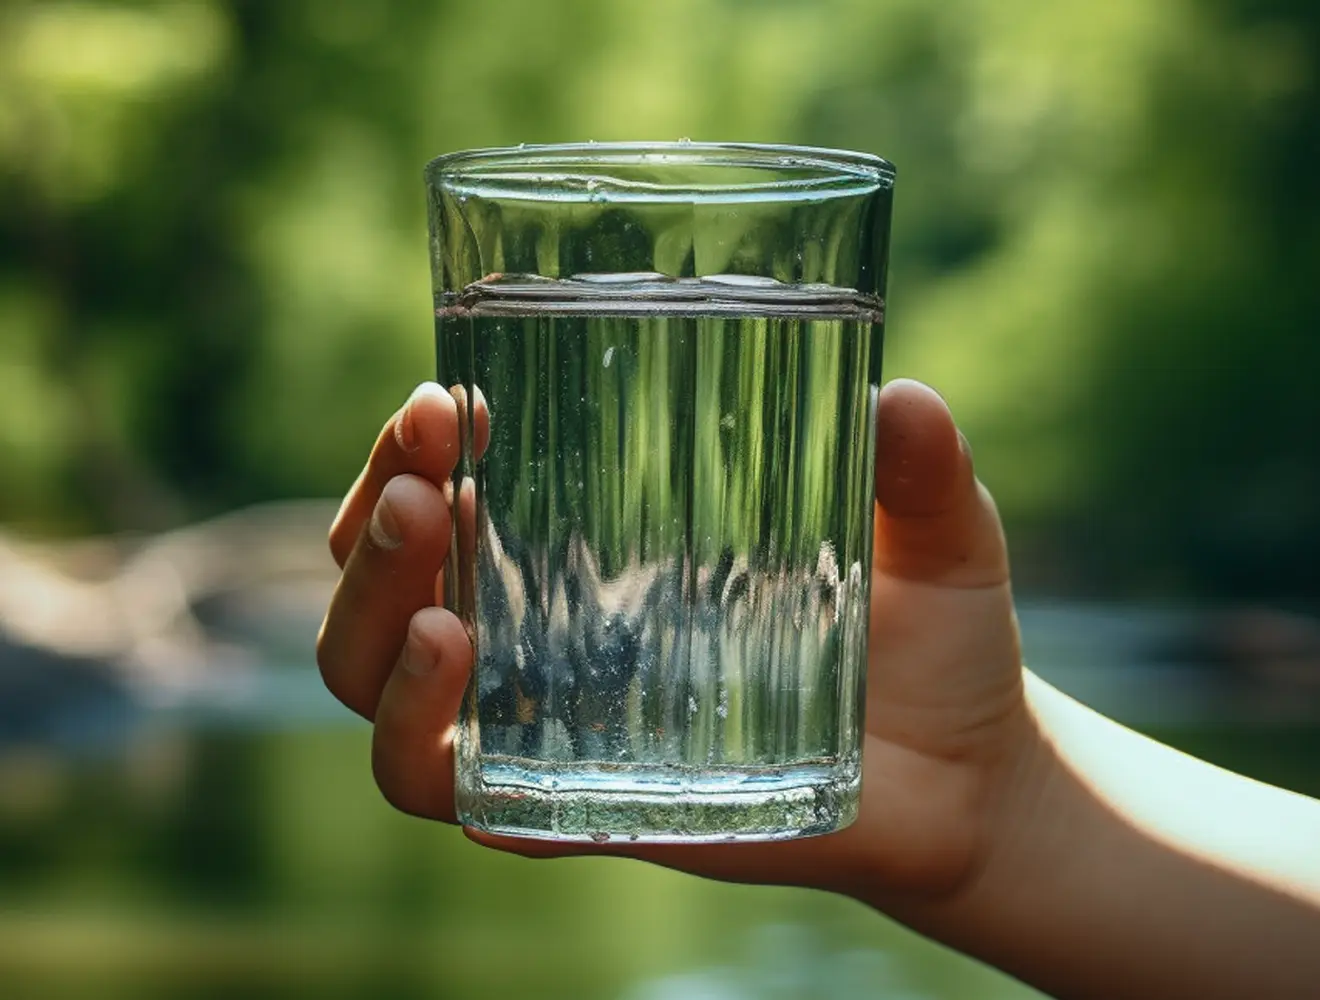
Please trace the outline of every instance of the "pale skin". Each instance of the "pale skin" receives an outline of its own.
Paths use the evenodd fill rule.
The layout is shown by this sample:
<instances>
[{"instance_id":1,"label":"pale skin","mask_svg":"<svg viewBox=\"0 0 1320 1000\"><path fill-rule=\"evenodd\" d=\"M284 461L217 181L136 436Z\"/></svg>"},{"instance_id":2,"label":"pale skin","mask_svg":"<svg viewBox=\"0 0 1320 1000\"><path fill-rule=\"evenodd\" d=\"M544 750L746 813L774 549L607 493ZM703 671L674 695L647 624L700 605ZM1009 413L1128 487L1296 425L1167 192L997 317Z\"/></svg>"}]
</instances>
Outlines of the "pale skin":
<instances>
[{"instance_id":1,"label":"pale skin","mask_svg":"<svg viewBox=\"0 0 1320 1000\"><path fill-rule=\"evenodd\" d=\"M536 858L605 853L629 856L715 879L808 886L848 895L1060 998L1239 1000L1320 996L1320 802L1233 775L1135 734L1051 689L1023 667L1003 532L991 496L974 476L970 451L940 396L921 384L899 379L882 390L878 411L874 566L862 806L856 824L829 836L773 844L595 846L509 838L465 830L476 843ZM325 684L345 705L374 723L373 768L383 796L404 812L453 824L453 724L472 665L472 648L462 624L439 604L439 576L453 533L450 476L458 459L458 407L450 393L427 383L388 421L330 531L330 547L343 572L317 644ZM460 541L472 538L472 494L461 489L456 501ZM475 411L479 450L489 429L480 399Z\"/></svg>"}]
</instances>

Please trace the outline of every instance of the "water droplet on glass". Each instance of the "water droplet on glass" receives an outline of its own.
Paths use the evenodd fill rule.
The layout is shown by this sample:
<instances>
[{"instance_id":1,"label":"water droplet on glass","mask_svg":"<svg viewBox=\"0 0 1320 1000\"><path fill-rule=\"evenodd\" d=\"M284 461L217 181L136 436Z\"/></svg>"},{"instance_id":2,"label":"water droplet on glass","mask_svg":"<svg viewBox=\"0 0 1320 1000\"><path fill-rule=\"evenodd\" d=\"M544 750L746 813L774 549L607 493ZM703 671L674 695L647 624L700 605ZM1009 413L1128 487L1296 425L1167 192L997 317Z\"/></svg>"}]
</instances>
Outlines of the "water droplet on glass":
<instances>
[{"instance_id":1,"label":"water droplet on glass","mask_svg":"<svg viewBox=\"0 0 1320 1000\"><path fill-rule=\"evenodd\" d=\"M600 831L589 833L591 841L598 843L605 843L610 840L610 836L607 832Z\"/></svg>"},{"instance_id":2,"label":"water droplet on glass","mask_svg":"<svg viewBox=\"0 0 1320 1000\"><path fill-rule=\"evenodd\" d=\"M603 368L609 368L614 354L615 348L612 346L607 348L604 354L603 361Z\"/></svg>"},{"instance_id":3,"label":"water droplet on glass","mask_svg":"<svg viewBox=\"0 0 1320 1000\"><path fill-rule=\"evenodd\" d=\"M688 708L689 714L695 714L698 710L698 705L694 696L690 696L688 700Z\"/></svg>"}]
</instances>

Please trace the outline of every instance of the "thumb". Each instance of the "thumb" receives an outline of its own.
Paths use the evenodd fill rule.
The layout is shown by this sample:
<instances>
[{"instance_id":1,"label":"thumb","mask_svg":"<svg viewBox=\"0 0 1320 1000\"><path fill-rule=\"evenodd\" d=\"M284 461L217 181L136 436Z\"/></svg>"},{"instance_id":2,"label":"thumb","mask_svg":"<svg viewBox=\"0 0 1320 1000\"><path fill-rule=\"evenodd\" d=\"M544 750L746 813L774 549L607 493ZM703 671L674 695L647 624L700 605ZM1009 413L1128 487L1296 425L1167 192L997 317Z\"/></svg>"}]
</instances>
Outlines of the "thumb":
<instances>
[{"instance_id":1,"label":"thumb","mask_svg":"<svg viewBox=\"0 0 1320 1000\"><path fill-rule=\"evenodd\" d=\"M896 379L882 388L878 399L875 492L877 503L874 560L875 571L890 577L947 587L966 588L985 587L1008 582L1009 569L1005 540L993 499L974 477L970 449L942 398L931 388L913 380Z\"/></svg>"}]
</instances>

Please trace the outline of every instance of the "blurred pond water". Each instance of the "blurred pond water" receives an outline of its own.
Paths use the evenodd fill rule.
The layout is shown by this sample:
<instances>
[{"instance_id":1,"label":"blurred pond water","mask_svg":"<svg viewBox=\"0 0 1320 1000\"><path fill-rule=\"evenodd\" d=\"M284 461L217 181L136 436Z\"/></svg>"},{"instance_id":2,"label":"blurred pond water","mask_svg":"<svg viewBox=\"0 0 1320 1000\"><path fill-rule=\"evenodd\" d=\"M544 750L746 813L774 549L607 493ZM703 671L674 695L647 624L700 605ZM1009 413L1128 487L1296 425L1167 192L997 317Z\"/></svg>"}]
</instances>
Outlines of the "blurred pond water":
<instances>
[{"instance_id":1,"label":"blurred pond water","mask_svg":"<svg viewBox=\"0 0 1320 1000\"><path fill-rule=\"evenodd\" d=\"M847 901L806 891L720 885L618 859L531 862L478 849L454 830L396 814L379 798L370 775L368 727L349 717L320 686L311 655L315 632L332 577L320 562L286 555L278 566L314 565L310 573L270 573L259 579L181 573L188 629L162 618L161 634L113 654L59 647L58 635L20 641L9 621L0 650L0 996L21 998L442 998L600 998L608 1000L883 997L892 1000L1016 999L1037 994ZM1312 626L1289 616L1169 612L1129 607L1066 606L1028 603L1021 612L1029 662L1060 686L1134 725L1216 762L1312 794L1320 794L1320 732ZM321 513L307 519L307 546L320 553ZM160 664L191 661L172 676Z\"/></svg>"}]
</instances>

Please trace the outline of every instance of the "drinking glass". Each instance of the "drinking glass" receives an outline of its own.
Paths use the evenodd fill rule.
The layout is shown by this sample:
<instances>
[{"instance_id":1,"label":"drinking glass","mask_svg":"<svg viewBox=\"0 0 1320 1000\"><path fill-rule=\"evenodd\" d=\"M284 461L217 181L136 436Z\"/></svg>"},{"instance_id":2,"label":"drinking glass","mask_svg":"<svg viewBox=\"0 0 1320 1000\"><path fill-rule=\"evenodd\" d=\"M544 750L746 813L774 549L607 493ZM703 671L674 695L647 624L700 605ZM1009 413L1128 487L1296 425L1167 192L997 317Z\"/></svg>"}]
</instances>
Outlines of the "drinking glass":
<instances>
[{"instance_id":1,"label":"drinking glass","mask_svg":"<svg viewBox=\"0 0 1320 1000\"><path fill-rule=\"evenodd\" d=\"M450 493L456 529L442 584L443 601L467 626L477 654L456 737L456 801L461 822L489 831L568 840L704 841L780 839L828 832L849 824L857 813L869 603L875 398L879 379L894 168L875 156L810 148L684 142L531 146L443 155L426 167L439 377L458 402L462 446Z\"/></svg>"}]
</instances>

